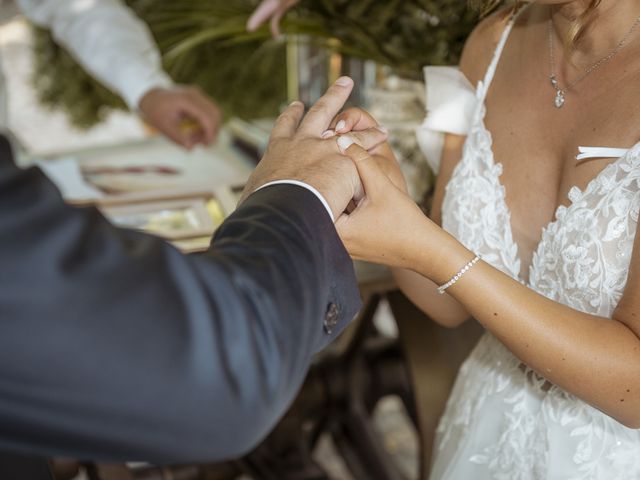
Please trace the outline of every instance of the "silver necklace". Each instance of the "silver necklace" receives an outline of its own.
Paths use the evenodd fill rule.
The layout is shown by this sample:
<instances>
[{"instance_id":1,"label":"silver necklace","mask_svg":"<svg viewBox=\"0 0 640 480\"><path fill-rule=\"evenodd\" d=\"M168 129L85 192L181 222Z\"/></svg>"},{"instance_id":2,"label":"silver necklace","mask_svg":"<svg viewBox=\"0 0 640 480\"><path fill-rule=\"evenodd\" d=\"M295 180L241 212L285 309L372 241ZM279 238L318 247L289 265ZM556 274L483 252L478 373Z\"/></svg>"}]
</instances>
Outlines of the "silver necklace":
<instances>
[{"instance_id":1,"label":"silver necklace","mask_svg":"<svg viewBox=\"0 0 640 480\"><path fill-rule=\"evenodd\" d=\"M562 88L559 83L555 71L555 60L553 32L553 23L550 17L548 25L549 34L550 82L556 92L554 103L557 108L561 108L565 104L567 92L570 90L594 71L609 61L626 45L627 41L637 26L640 22L640 17L638 17L624 37L610 53L600 59L589 67L579 76L572 82L567 85L566 88Z\"/></svg>"}]
</instances>

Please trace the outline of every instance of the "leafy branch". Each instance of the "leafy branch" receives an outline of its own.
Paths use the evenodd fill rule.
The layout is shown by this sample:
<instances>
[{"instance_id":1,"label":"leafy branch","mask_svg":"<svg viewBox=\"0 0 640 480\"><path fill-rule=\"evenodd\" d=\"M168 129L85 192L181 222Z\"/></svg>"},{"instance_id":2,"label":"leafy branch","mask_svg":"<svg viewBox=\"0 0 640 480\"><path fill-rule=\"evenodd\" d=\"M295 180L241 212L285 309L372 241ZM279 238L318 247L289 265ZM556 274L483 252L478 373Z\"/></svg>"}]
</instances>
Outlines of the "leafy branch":
<instances>
[{"instance_id":1,"label":"leafy branch","mask_svg":"<svg viewBox=\"0 0 640 480\"><path fill-rule=\"evenodd\" d=\"M247 32L244 25L259 0L127 0L128 5L148 24L162 53L165 68L176 82L197 84L218 101L227 115L251 118L274 115L286 97L286 47L284 42L272 39L266 26L255 32ZM409 78L420 78L422 67L428 64L456 64L464 41L477 21L477 15L460 0L303 0L285 18L281 28L286 35L302 35L310 41L349 56L370 60L392 67L396 73ZM52 108L63 108L76 126L89 127L99 122L114 108L125 108L123 102L91 78L64 49L55 44L48 32L35 28L35 70L33 79L41 101Z\"/></svg>"}]
</instances>

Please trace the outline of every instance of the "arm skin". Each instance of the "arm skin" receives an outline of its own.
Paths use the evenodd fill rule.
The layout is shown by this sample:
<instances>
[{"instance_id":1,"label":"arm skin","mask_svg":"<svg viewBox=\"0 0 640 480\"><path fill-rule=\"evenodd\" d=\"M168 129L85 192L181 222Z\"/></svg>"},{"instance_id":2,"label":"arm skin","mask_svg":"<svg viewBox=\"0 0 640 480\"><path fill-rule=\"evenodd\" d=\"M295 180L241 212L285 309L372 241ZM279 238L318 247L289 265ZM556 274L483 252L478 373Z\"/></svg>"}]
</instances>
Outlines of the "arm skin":
<instances>
[{"instance_id":1,"label":"arm skin","mask_svg":"<svg viewBox=\"0 0 640 480\"><path fill-rule=\"evenodd\" d=\"M466 273L462 279L448 290L450 295L464 306L470 314L489 330L519 359L553 383L582 399L630 428L640 428L640 302L640 235L636 235L629 280L622 299L611 319L583 313L544 297L484 262L480 262ZM440 262L436 263L433 256L426 256L424 252L433 251L432 247L411 253L417 256L416 271L442 285L475 255L444 231L434 232L435 225L424 219L421 226L415 229L423 235L437 236L432 245L438 245Z\"/></svg>"},{"instance_id":2,"label":"arm skin","mask_svg":"<svg viewBox=\"0 0 640 480\"><path fill-rule=\"evenodd\" d=\"M523 362L560 387L599 409L629 428L640 428L640 289L640 233L635 241L628 282L622 299L610 319L583 313L544 297L484 262L479 262L448 290L449 294ZM441 286L475 256L454 238L422 214L409 197L391 182L367 151L353 144L346 152L356 163L367 196L351 214L342 216L336 224L341 237L354 258L410 269Z\"/></svg>"},{"instance_id":3,"label":"arm skin","mask_svg":"<svg viewBox=\"0 0 640 480\"><path fill-rule=\"evenodd\" d=\"M275 424L294 397L305 376L312 355L333 340L361 306L352 264L322 203L307 189L290 185L271 186L254 193L219 229L208 253L187 257L157 238L113 227L94 209L75 209L64 204L55 188L38 169L19 170L13 164L8 143L0 137L0 321L0 449L35 455L117 460L143 460L161 464L226 459L248 452ZM323 322L329 303L338 304L341 319L331 335L324 333Z\"/></svg>"}]
</instances>

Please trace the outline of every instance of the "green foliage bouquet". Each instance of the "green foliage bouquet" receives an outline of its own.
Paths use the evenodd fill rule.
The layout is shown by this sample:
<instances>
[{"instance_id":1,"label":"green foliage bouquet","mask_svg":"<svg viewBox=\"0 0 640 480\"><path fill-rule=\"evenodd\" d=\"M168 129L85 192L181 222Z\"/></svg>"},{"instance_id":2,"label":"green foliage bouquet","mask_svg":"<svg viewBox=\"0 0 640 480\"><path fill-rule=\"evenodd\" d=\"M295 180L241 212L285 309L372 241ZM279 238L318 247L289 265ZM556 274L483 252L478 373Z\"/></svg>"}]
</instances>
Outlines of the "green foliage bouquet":
<instances>
[{"instance_id":1,"label":"green foliage bouquet","mask_svg":"<svg viewBox=\"0 0 640 480\"><path fill-rule=\"evenodd\" d=\"M286 97L286 41L271 39L267 26L249 34L244 27L258 0L125 0L135 13L149 25L162 54L165 68L176 82L198 84L221 105L226 114L252 118L274 115ZM420 78L422 66L429 64L456 64L465 39L477 21L477 13L468 9L464 0L302 0L285 18L281 27L287 38L294 35L353 57L371 60L391 67L397 74L410 78ZM99 122L114 108L125 108L123 102L85 73L67 52L56 44L47 31L36 29L34 47L35 62L34 81L40 99L46 106L65 109L74 125L89 127Z\"/></svg>"}]
</instances>

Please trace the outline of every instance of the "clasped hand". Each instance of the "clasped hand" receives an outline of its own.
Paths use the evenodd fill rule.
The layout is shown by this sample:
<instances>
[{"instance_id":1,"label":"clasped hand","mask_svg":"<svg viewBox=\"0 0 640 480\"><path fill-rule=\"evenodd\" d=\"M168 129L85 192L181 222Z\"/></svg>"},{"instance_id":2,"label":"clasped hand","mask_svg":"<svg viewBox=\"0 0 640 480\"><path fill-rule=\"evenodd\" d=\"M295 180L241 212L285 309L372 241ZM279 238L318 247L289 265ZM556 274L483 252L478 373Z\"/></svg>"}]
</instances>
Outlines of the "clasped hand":
<instances>
[{"instance_id":1,"label":"clasped hand","mask_svg":"<svg viewBox=\"0 0 640 480\"><path fill-rule=\"evenodd\" d=\"M246 185L242 200L266 183L279 180L296 180L314 187L327 201L336 220L337 231L352 257L396 267L412 268L417 248L423 248L422 237L440 229L425 216L406 192L406 184L392 150L387 142L387 134L369 114L359 109L349 109L338 115L353 88L353 80L342 76L304 116L304 106L298 102L291 104L276 121L265 155Z\"/></svg>"}]
</instances>

